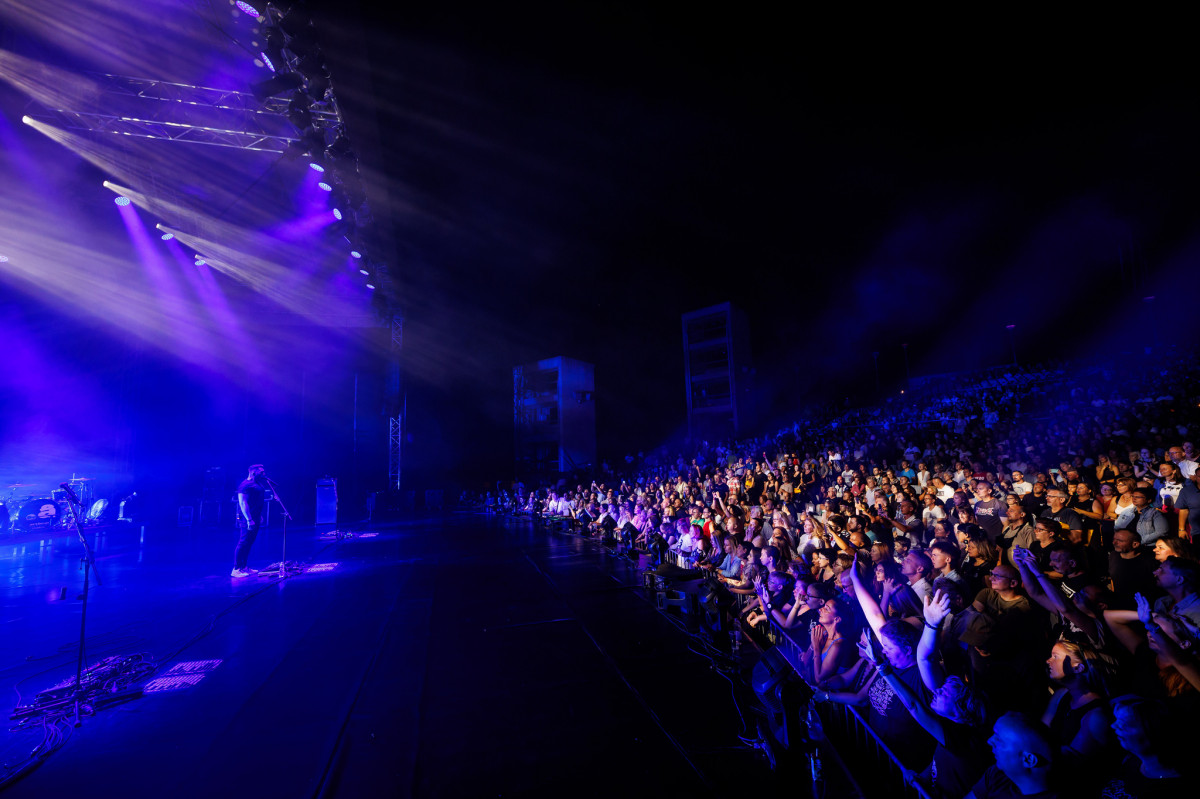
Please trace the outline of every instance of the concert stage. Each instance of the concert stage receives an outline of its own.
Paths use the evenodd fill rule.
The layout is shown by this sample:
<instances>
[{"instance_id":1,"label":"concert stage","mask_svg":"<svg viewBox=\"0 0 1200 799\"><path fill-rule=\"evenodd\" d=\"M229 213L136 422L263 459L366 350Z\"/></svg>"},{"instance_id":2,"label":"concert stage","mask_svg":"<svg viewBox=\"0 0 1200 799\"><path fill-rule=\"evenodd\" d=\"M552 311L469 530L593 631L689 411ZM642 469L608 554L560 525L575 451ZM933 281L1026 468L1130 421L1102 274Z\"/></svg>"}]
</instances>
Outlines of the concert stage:
<instances>
[{"instance_id":1,"label":"concert stage","mask_svg":"<svg viewBox=\"0 0 1200 799\"><path fill-rule=\"evenodd\" d=\"M91 533L102 587L92 586L87 613L87 661L146 652L158 663L143 695L86 717L62 747L5 794L12 797L111 795L142 797L468 796L654 794L698 796L730 791L770 773L758 752L739 745L743 728L726 679L688 649L689 638L647 600L635 567L592 542L535 529L528 522L469 514L453 514L364 529L339 542L310 527L288 530L287 558L317 568L283 582L263 577L230 579L234 530L115 526ZM53 538L10 535L0 545L0 576L5 604L0 681L11 687L9 708L74 677L81 605L81 547L74 535L56 531ZM3 763L19 763L43 737L40 728L4 734ZM278 527L259 535L249 565L260 569L280 557Z\"/></svg>"}]
</instances>

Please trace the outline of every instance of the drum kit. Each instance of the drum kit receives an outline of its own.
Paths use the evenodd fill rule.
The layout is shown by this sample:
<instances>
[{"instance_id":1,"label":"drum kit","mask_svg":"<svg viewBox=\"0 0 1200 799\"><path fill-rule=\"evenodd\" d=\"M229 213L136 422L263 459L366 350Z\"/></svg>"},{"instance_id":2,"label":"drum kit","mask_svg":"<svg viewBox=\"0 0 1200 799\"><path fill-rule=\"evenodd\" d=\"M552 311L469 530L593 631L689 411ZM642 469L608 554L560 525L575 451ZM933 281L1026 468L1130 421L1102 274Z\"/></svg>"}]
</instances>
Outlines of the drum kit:
<instances>
[{"instance_id":1,"label":"drum kit","mask_svg":"<svg viewBox=\"0 0 1200 799\"><path fill-rule=\"evenodd\" d=\"M59 487L48 494L21 492L21 489L37 489L36 484L15 483L7 485L8 495L0 499L0 532L45 532L71 528L73 522L67 490ZM81 507L77 509L83 522L90 508L92 499L91 478L73 476L67 484L79 499Z\"/></svg>"}]
</instances>

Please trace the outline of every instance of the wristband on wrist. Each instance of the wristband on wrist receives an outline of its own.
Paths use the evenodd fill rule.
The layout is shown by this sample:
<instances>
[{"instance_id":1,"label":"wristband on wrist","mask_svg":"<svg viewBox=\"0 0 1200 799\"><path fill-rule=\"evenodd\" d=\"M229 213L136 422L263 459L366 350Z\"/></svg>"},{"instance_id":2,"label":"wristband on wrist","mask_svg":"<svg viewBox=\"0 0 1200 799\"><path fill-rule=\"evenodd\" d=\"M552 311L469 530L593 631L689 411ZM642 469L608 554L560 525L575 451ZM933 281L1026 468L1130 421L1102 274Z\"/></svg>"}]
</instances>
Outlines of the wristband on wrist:
<instances>
[{"instance_id":1,"label":"wristband on wrist","mask_svg":"<svg viewBox=\"0 0 1200 799\"><path fill-rule=\"evenodd\" d=\"M927 621L924 622L924 623L926 627L927 627L936 631L940 628L940 625L931 624Z\"/></svg>"}]
</instances>

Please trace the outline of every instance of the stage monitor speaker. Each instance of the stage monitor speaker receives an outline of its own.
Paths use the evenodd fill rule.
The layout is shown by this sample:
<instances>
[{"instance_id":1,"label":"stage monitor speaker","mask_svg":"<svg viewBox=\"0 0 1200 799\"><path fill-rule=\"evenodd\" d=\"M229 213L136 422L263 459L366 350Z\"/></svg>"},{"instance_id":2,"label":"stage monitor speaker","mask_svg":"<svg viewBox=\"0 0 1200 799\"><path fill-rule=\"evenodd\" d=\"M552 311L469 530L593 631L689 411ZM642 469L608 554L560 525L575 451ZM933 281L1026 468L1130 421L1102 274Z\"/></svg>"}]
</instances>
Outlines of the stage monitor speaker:
<instances>
[{"instance_id":1,"label":"stage monitor speaker","mask_svg":"<svg viewBox=\"0 0 1200 799\"><path fill-rule=\"evenodd\" d=\"M336 524L338 500L336 478L326 477L316 481L316 509L315 524Z\"/></svg>"}]
</instances>

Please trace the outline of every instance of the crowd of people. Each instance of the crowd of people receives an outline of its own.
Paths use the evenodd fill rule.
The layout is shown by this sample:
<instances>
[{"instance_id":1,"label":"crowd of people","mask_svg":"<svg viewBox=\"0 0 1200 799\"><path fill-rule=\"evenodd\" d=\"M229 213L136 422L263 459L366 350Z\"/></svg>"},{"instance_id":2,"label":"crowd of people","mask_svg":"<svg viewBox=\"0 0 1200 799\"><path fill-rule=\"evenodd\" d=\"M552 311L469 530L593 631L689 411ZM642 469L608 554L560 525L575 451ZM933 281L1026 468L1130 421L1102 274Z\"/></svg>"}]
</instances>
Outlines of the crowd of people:
<instances>
[{"instance_id":1,"label":"crowd of people","mask_svg":"<svg viewBox=\"0 0 1200 799\"><path fill-rule=\"evenodd\" d=\"M1185 790L1193 769L1185 753L1200 693L1200 576L1192 540L1200 529L1200 481L1195 446L1200 372L1192 363L1119 379L1099 374L1087 385L1067 375L1049 391L1036 379L1003 388L1018 405L1025 390L1041 392L1054 402L1052 416L973 417L965 421L786 430L766 438L699 447L672 460L659 458L617 478L494 494L487 507L562 519L579 530L645 550L659 574L701 585L729 623L754 631L772 626L805 643L800 675L814 690L814 701L854 705L907 771L932 796L1163 796Z\"/></svg>"}]
</instances>

